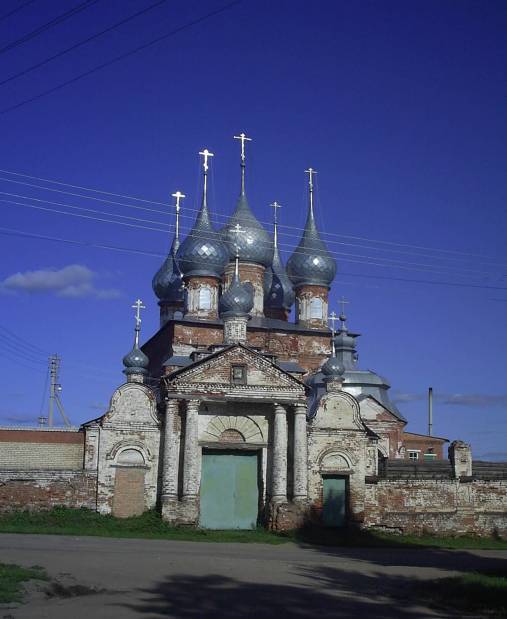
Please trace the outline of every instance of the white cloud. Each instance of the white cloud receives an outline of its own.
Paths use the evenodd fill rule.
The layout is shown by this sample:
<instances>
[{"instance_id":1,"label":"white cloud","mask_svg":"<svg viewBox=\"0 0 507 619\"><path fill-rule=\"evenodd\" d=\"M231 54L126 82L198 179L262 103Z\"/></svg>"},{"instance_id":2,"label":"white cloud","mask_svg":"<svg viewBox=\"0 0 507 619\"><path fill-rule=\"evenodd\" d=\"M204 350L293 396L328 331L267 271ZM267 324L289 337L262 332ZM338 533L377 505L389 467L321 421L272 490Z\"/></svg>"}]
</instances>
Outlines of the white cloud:
<instances>
[{"instance_id":1,"label":"white cloud","mask_svg":"<svg viewBox=\"0 0 507 619\"><path fill-rule=\"evenodd\" d=\"M96 288L95 281L97 274L87 267L79 264L71 264L60 269L50 268L14 273L0 282L0 291L14 293L26 293L30 294L45 293L67 298L73 298L94 297L100 299L113 299L122 295L119 290L111 288Z\"/></svg>"}]
</instances>

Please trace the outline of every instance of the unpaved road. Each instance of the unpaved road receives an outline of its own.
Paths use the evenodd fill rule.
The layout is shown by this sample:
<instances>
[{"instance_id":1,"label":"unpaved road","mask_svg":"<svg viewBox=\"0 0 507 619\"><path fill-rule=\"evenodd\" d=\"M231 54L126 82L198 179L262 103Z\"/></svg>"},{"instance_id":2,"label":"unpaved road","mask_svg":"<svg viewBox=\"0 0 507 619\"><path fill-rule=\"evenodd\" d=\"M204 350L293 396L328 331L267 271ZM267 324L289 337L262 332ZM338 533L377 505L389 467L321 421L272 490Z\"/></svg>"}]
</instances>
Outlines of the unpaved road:
<instances>
[{"instance_id":1,"label":"unpaved road","mask_svg":"<svg viewBox=\"0 0 507 619\"><path fill-rule=\"evenodd\" d=\"M0 619L157 619L161 618L216 619L248 618L267 619L314 617L321 619L361 618L365 617L411 619L460 616L429 609L412 599L411 588L416 581L452 575L458 571L506 568L507 551L465 551L385 549L337 549L318 547L303 547L292 544L276 546L257 544L225 544L83 537L19 535L0 534L0 561L28 566L39 565L44 567L53 581L46 593L47 585L30 585L27 604L17 608L0 607Z\"/></svg>"}]
</instances>

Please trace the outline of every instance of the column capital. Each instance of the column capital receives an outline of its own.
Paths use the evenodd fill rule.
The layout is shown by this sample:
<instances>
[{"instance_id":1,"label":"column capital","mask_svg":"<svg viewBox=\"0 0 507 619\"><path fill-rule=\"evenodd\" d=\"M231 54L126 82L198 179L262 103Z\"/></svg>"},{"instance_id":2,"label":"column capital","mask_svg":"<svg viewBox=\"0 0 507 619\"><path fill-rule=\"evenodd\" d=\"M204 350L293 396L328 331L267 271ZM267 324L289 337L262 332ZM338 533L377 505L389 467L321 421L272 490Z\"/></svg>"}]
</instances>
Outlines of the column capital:
<instances>
[{"instance_id":1,"label":"column capital","mask_svg":"<svg viewBox=\"0 0 507 619\"><path fill-rule=\"evenodd\" d=\"M306 416L307 412L307 405L302 403L298 403L294 405L294 412L296 415L303 414Z\"/></svg>"},{"instance_id":2,"label":"column capital","mask_svg":"<svg viewBox=\"0 0 507 619\"><path fill-rule=\"evenodd\" d=\"M198 412L200 404L200 400L198 399L191 399L186 401L187 411Z\"/></svg>"},{"instance_id":3,"label":"column capital","mask_svg":"<svg viewBox=\"0 0 507 619\"><path fill-rule=\"evenodd\" d=\"M170 398L166 398L166 411L175 413L178 412L179 406L179 402L181 402L177 399Z\"/></svg>"},{"instance_id":4,"label":"column capital","mask_svg":"<svg viewBox=\"0 0 507 619\"><path fill-rule=\"evenodd\" d=\"M282 405L278 403L275 402L274 405L274 410L275 414L286 414L286 408Z\"/></svg>"}]
</instances>

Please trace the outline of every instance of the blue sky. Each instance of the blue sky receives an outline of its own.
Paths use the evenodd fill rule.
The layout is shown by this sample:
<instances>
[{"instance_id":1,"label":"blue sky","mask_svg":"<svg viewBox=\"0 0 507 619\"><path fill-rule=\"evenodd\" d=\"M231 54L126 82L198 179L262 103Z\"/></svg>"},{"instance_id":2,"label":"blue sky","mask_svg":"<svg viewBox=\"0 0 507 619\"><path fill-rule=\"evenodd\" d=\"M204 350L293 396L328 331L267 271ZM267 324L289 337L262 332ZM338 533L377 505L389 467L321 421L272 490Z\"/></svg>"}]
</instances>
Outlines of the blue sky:
<instances>
[{"instance_id":1,"label":"blue sky","mask_svg":"<svg viewBox=\"0 0 507 619\"><path fill-rule=\"evenodd\" d=\"M62 400L74 424L103 413L114 388L123 380L121 359L132 342L132 303L138 296L146 302L142 336L146 340L158 328L158 310L150 281L170 243L171 208L76 189L11 174L7 171L162 203L178 188L185 193L182 229L190 227L199 196L198 151L207 146L213 153L210 200L217 223L233 210L239 186L239 149L232 136L243 130L254 138L248 149L247 191L251 205L262 221L271 221L270 202L280 201L282 225L302 227L305 214L305 168L317 168L317 219L338 261L338 274L331 295L334 310L341 295L347 296L350 328L363 334L359 341L360 365L386 376L413 432L426 430L426 390L431 384L435 393L435 434L471 441L475 456L507 459L506 313L507 303L506 199L507 101L507 7L504 2L394 2L242 1L140 52L18 108L6 110L130 50L227 5L224 0L166 2L82 47L0 86L0 192L2 218L0 354L4 383L0 423L27 423L37 418L43 399L46 353L57 352L62 356ZM76 6L79 2L36 2L6 17L22 0L4 0L0 14L0 82L153 4L155 0L98 1L32 39L5 51L1 49ZM282 227L280 239L285 259L297 240L298 230ZM53 210L130 223L133 227L58 213ZM29 237L26 233L80 242L74 244ZM101 249L98 244L126 248L140 253ZM128 208L125 204L153 209L159 212ZM76 211L71 206L99 211Z\"/></svg>"}]
</instances>

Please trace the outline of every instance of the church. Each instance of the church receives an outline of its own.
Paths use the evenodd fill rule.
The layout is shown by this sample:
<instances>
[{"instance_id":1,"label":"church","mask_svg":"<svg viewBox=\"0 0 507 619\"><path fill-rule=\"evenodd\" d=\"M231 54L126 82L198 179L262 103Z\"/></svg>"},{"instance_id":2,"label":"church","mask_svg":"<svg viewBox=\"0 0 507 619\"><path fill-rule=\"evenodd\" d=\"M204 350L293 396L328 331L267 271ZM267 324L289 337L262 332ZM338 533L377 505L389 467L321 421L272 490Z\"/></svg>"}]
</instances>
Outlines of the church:
<instances>
[{"instance_id":1,"label":"church","mask_svg":"<svg viewBox=\"0 0 507 619\"><path fill-rule=\"evenodd\" d=\"M441 461L445 439L404 433L406 421L389 396L389 382L374 372L359 369L356 348L357 334L348 331L346 313L329 315L329 293L337 270L335 261L317 228L314 212L314 169L308 169L308 212L301 239L285 266L278 247L277 202L273 204L275 216L273 237L257 219L248 202L246 188L246 144L251 140L243 134L236 136L240 143L240 192L234 211L221 231L213 227L208 200L208 172L213 153L202 151L202 197L194 225L186 238L180 240L179 215L183 194L176 191L176 231L167 257L152 280L160 311L160 329L141 347L139 343L141 300L136 303L135 347L123 359L127 381L114 392L108 412L85 425L85 469L97 471L97 510L124 518L158 506L168 523L218 529L267 527L278 530L297 527L309 521L334 526L364 522L368 480L376 479L388 460Z\"/></svg>"}]
</instances>

